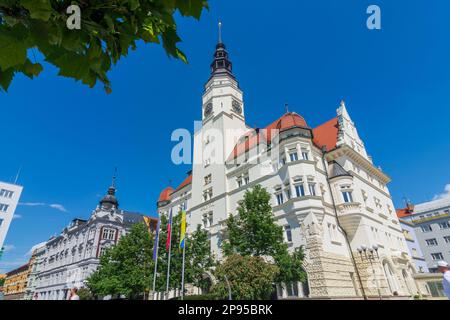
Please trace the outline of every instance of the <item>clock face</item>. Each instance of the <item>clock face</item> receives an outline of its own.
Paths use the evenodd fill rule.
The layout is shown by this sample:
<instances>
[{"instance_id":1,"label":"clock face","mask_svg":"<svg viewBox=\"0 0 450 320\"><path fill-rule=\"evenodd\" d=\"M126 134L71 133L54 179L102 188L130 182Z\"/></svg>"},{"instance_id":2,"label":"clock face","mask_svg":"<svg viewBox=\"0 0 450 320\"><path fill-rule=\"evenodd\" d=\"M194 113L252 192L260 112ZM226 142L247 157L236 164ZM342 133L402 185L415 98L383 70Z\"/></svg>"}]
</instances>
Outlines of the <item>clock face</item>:
<instances>
[{"instance_id":1,"label":"clock face","mask_svg":"<svg viewBox=\"0 0 450 320\"><path fill-rule=\"evenodd\" d=\"M234 100L233 99L232 105L233 111L239 114L243 113L242 112L242 109L241 105L238 101Z\"/></svg>"},{"instance_id":2,"label":"clock face","mask_svg":"<svg viewBox=\"0 0 450 320\"><path fill-rule=\"evenodd\" d=\"M212 103L208 103L206 107L205 108L204 113L205 117L209 116L212 112L213 107Z\"/></svg>"}]
</instances>

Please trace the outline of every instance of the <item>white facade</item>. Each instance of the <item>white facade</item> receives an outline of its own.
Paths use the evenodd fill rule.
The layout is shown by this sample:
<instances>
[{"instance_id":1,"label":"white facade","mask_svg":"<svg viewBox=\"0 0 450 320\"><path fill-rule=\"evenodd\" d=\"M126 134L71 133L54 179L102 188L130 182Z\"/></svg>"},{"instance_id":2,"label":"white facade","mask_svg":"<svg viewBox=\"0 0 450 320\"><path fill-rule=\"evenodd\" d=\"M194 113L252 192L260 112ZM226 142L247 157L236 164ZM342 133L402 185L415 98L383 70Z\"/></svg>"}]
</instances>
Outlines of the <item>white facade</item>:
<instances>
[{"instance_id":1,"label":"white facade","mask_svg":"<svg viewBox=\"0 0 450 320\"><path fill-rule=\"evenodd\" d=\"M85 286L85 281L98 267L101 256L105 249L115 245L123 235L127 233L133 224L144 222L143 215L118 209L118 202L115 196L115 186L109 188L108 193L93 212L88 220L75 219L60 234L49 239L44 246L40 246L35 252L36 259L32 273L34 290L28 294L36 300L67 300L70 289L74 287L81 288Z\"/></svg>"},{"instance_id":2,"label":"white facade","mask_svg":"<svg viewBox=\"0 0 450 320\"><path fill-rule=\"evenodd\" d=\"M20 198L23 187L13 184L2 182L0 180L0 249L3 248L4 242Z\"/></svg>"},{"instance_id":3,"label":"white facade","mask_svg":"<svg viewBox=\"0 0 450 320\"><path fill-rule=\"evenodd\" d=\"M374 165L343 102L337 110L337 117L314 129L310 128L301 116L293 112L288 112L270 125L261 130L250 128L245 122L243 95L233 74L224 44L219 43L216 50L211 77L205 86L202 109L203 126L195 132L193 168L191 175L175 190L169 187L162 192L158 202L158 214L167 214L172 207L176 213L182 208L188 208L188 232L200 225L210 232L212 252L218 260L222 258L221 245L225 237L225 221L230 214L236 214L239 200L243 199L244 193L259 183L272 195L273 213L278 224L284 227L286 240L291 250L303 245L306 255L305 268L308 274L308 291L296 284L279 286L278 296L285 297L309 291L311 297L361 297L363 293L367 296L378 296L378 291L385 296L407 296L417 293L411 273L415 273L387 185L390 181L389 177ZM377 245L379 258L371 263L356 250L362 245Z\"/></svg>"}]
</instances>

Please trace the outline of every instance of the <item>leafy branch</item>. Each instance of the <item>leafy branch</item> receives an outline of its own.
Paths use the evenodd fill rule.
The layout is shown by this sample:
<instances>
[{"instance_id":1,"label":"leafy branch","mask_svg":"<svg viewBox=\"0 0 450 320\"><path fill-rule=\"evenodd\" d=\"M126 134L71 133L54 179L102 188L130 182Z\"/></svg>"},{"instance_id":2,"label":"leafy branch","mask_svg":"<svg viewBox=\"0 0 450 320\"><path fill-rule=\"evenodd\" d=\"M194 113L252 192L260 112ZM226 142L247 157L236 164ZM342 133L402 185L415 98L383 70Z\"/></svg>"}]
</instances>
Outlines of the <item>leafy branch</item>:
<instances>
[{"instance_id":1,"label":"leafy branch","mask_svg":"<svg viewBox=\"0 0 450 320\"><path fill-rule=\"evenodd\" d=\"M199 19L203 10L208 8L207 0L37 0L0 0L0 90L7 91L15 75L20 72L32 79L42 72L44 66L29 57L30 50L35 48L43 54L46 61L59 68L59 75L75 79L93 88L98 80L103 84L107 93L111 93L111 85L107 74L116 63L131 50L136 49L136 42L141 40L147 43L161 44L168 55L181 60L187 63L187 58L177 45L181 40L177 33L177 25L173 16L177 11L184 17ZM69 30L66 25L69 15L65 12L70 5L78 5L81 10L81 29Z\"/></svg>"}]
</instances>

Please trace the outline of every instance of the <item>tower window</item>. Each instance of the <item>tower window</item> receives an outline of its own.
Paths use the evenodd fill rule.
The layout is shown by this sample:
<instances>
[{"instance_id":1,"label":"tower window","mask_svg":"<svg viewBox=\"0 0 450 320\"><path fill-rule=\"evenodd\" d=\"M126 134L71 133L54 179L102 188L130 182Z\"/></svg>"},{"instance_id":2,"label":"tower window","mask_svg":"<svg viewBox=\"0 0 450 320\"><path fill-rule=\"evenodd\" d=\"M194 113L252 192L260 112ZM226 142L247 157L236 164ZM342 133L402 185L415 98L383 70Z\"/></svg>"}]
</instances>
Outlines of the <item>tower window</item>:
<instances>
[{"instance_id":1,"label":"tower window","mask_svg":"<svg viewBox=\"0 0 450 320\"><path fill-rule=\"evenodd\" d=\"M309 160L309 153L307 149L302 148L301 151L302 152L302 156L303 160Z\"/></svg>"},{"instance_id":2,"label":"tower window","mask_svg":"<svg viewBox=\"0 0 450 320\"><path fill-rule=\"evenodd\" d=\"M295 186L296 194L297 197L304 197L305 195L304 185L302 184L300 184Z\"/></svg>"},{"instance_id":3,"label":"tower window","mask_svg":"<svg viewBox=\"0 0 450 320\"><path fill-rule=\"evenodd\" d=\"M297 152L293 152L289 154L290 158L290 161L298 161L298 156Z\"/></svg>"},{"instance_id":4,"label":"tower window","mask_svg":"<svg viewBox=\"0 0 450 320\"><path fill-rule=\"evenodd\" d=\"M276 193L277 204L280 205L284 203L283 193L282 195L282 193L278 193L277 195Z\"/></svg>"},{"instance_id":5,"label":"tower window","mask_svg":"<svg viewBox=\"0 0 450 320\"><path fill-rule=\"evenodd\" d=\"M310 183L308 184L309 186L309 191L311 196L316 196L316 192L315 183Z\"/></svg>"},{"instance_id":6,"label":"tower window","mask_svg":"<svg viewBox=\"0 0 450 320\"><path fill-rule=\"evenodd\" d=\"M353 202L352 193L351 191L342 191L343 198L345 203L349 203Z\"/></svg>"}]
</instances>

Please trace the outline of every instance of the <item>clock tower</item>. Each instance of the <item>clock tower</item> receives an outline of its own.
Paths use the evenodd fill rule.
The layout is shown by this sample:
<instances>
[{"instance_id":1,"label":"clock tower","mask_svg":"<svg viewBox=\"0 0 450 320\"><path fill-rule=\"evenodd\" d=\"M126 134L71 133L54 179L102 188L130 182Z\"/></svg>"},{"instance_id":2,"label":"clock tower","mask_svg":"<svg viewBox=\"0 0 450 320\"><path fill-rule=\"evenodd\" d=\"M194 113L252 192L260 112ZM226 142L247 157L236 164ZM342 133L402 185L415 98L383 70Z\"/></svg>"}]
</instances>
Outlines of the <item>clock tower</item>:
<instances>
[{"instance_id":1,"label":"clock tower","mask_svg":"<svg viewBox=\"0 0 450 320\"><path fill-rule=\"evenodd\" d=\"M221 32L221 23L219 23L219 38L211 65L211 75L205 86L205 90L203 96L203 124L218 116L222 113L226 113L228 116L240 119L240 121L245 122L243 100L243 94L239 87L239 85L232 71L232 62L230 61L228 52L225 45L222 41Z\"/></svg>"},{"instance_id":2,"label":"clock tower","mask_svg":"<svg viewBox=\"0 0 450 320\"><path fill-rule=\"evenodd\" d=\"M192 190L192 206L195 207L206 202L217 205L215 198L226 193L228 189L226 178L226 161L240 137L250 129L245 124L243 95L233 71L233 66L225 45L222 41L221 32L221 23L219 23L219 38L210 68L211 73L205 86L202 98L202 125L194 134L194 154ZM219 206L225 211L226 203Z\"/></svg>"}]
</instances>

